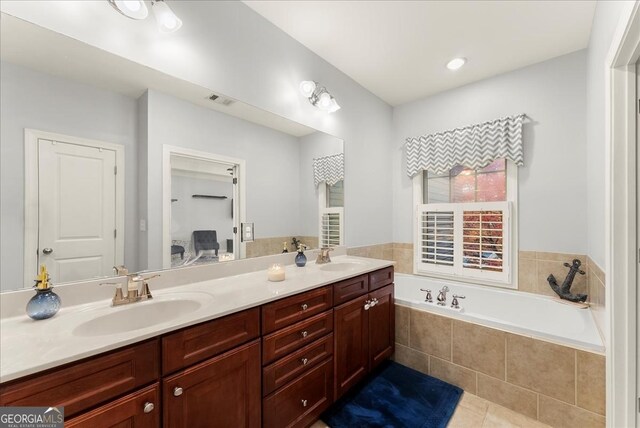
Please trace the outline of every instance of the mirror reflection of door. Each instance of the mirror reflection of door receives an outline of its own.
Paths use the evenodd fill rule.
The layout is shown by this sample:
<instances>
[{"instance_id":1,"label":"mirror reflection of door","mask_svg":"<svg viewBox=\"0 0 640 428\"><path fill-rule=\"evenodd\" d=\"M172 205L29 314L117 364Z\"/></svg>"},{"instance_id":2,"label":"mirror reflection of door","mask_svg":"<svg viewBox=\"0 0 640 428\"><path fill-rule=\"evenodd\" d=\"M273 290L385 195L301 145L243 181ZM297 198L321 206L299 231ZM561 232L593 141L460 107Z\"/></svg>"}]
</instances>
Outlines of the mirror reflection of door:
<instances>
[{"instance_id":1,"label":"mirror reflection of door","mask_svg":"<svg viewBox=\"0 0 640 428\"><path fill-rule=\"evenodd\" d=\"M236 244L237 228L237 211L234 206L237 201L237 179L238 165L230 163L175 154L171 154L171 266L175 267L237 259L239 252Z\"/></svg>"},{"instance_id":2,"label":"mirror reflection of door","mask_svg":"<svg viewBox=\"0 0 640 428\"><path fill-rule=\"evenodd\" d=\"M38 139L38 205L37 266L45 263L54 283L74 281L111 275L113 267L118 261L116 256L118 239L116 227L117 221L117 158L115 150L104 147L88 146L62 141Z\"/></svg>"}]
</instances>

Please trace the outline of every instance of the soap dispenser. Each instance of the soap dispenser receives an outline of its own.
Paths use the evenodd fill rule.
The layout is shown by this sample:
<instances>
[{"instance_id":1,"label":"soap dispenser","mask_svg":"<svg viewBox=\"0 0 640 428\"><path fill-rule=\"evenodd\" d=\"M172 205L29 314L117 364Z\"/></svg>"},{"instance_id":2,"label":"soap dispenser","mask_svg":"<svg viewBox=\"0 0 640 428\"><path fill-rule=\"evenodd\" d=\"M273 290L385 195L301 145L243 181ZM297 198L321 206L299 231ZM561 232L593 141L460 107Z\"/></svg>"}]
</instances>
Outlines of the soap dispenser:
<instances>
[{"instance_id":1,"label":"soap dispenser","mask_svg":"<svg viewBox=\"0 0 640 428\"><path fill-rule=\"evenodd\" d=\"M52 291L52 286L49 281L50 277L44 264L40 268L40 273L35 281L36 295L31 298L27 304L26 311L28 316L35 320L41 320L51 318L59 311L61 304L60 297Z\"/></svg>"},{"instance_id":2,"label":"soap dispenser","mask_svg":"<svg viewBox=\"0 0 640 428\"><path fill-rule=\"evenodd\" d=\"M298 247L298 251L296 256L295 258L295 262L298 267L303 267L306 265L307 259L306 255L305 255L303 250L307 248L303 245L301 243Z\"/></svg>"}]
</instances>

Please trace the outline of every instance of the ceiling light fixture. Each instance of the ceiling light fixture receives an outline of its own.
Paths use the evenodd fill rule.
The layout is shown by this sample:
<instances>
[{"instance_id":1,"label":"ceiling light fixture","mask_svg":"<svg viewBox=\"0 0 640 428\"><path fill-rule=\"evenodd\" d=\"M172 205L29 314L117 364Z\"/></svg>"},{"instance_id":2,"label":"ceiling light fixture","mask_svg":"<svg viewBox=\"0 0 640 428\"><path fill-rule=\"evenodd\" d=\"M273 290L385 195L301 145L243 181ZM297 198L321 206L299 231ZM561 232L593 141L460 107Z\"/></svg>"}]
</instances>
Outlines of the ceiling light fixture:
<instances>
[{"instance_id":1,"label":"ceiling light fixture","mask_svg":"<svg viewBox=\"0 0 640 428\"><path fill-rule=\"evenodd\" d=\"M446 67L450 70L454 71L457 70L463 66L467 61L467 59L463 57L459 57L453 59L447 63Z\"/></svg>"},{"instance_id":2,"label":"ceiling light fixture","mask_svg":"<svg viewBox=\"0 0 640 428\"><path fill-rule=\"evenodd\" d=\"M156 0L152 2L152 11L154 15L158 25L159 30L164 33L169 33L177 31L182 25L182 22L165 2L164 0Z\"/></svg>"},{"instance_id":3,"label":"ceiling light fixture","mask_svg":"<svg viewBox=\"0 0 640 428\"><path fill-rule=\"evenodd\" d=\"M299 87L301 92L309 101L313 105L321 110L331 113L335 112L341 108L338 104L334 97L330 94L326 88L318 84L318 82L312 81L302 81Z\"/></svg>"},{"instance_id":4,"label":"ceiling light fixture","mask_svg":"<svg viewBox=\"0 0 640 428\"><path fill-rule=\"evenodd\" d=\"M148 10L143 0L108 0L109 2L118 12L127 17L136 20L140 20L145 19L148 15Z\"/></svg>"}]
</instances>

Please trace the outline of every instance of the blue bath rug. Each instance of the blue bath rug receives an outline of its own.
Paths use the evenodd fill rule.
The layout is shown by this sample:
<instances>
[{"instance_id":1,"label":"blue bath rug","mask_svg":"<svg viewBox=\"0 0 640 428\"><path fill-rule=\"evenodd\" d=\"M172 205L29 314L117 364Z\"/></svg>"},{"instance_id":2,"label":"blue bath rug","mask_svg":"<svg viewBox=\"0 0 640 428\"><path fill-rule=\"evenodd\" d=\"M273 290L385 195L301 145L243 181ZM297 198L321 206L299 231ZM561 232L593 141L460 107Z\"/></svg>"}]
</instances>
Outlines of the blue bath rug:
<instances>
[{"instance_id":1,"label":"blue bath rug","mask_svg":"<svg viewBox=\"0 0 640 428\"><path fill-rule=\"evenodd\" d=\"M454 412L462 393L460 388L424 374L394 362L388 362L369 379L339 400L322 415L321 419L331 428L355 428L375 427L396 428L445 428Z\"/></svg>"}]
</instances>

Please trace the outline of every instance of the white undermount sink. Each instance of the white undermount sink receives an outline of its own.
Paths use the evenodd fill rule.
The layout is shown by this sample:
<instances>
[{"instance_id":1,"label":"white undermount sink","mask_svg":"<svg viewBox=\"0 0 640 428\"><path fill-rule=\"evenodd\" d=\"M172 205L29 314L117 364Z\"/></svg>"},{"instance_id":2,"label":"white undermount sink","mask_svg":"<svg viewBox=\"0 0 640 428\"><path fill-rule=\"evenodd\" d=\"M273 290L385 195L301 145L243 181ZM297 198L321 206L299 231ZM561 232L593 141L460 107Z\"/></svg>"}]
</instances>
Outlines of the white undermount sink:
<instances>
[{"instance_id":1,"label":"white undermount sink","mask_svg":"<svg viewBox=\"0 0 640 428\"><path fill-rule=\"evenodd\" d=\"M80 324L71 332L75 336L89 337L115 334L142 329L158 324L164 323L197 311L212 300L212 296L205 293L171 293L151 300L108 309L110 311Z\"/></svg>"},{"instance_id":2,"label":"white undermount sink","mask_svg":"<svg viewBox=\"0 0 640 428\"><path fill-rule=\"evenodd\" d=\"M353 261L346 261L344 262L333 262L320 266L320 270L332 272L344 272L348 271L355 270L361 267L365 263Z\"/></svg>"}]
</instances>

